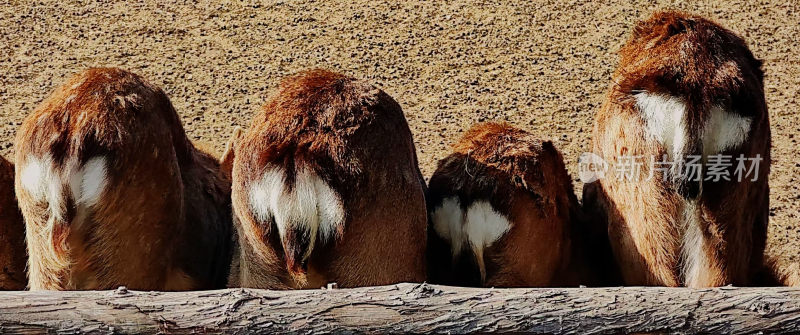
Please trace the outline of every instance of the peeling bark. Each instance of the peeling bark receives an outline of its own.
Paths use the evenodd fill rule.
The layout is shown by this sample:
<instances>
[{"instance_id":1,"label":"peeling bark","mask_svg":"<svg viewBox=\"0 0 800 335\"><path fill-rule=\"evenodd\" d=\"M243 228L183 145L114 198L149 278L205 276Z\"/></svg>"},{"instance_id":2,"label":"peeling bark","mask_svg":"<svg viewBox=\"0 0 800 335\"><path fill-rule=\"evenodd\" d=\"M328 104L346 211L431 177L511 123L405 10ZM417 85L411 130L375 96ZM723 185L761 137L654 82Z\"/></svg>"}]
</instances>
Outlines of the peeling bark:
<instances>
[{"instance_id":1,"label":"peeling bark","mask_svg":"<svg viewBox=\"0 0 800 335\"><path fill-rule=\"evenodd\" d=\"M800 333L800 289L782 288L723 288L696 290L681 288L639 287L613 288L493 289L463 288L418 284L396 285L353 289L331 289L296 291L274 291L247 289L185 292L94 291L72 292L0 292L0 332L5 333L167 333L248 333L255 332L312 333L324 332L361 333L434 332L438 333L505 332L584 334L667 332L672 333Z\"/></svg>"}]
</instances>

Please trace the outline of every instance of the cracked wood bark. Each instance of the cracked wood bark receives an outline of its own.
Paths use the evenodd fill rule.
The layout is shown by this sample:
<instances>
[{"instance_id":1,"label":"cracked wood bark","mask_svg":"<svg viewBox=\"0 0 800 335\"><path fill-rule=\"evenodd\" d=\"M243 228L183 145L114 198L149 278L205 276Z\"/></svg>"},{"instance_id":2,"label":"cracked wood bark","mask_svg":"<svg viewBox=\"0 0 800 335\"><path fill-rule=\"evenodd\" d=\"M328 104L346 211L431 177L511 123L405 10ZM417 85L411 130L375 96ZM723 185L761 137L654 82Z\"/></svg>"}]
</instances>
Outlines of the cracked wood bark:
<instances>
[{"instance_id":1,"label":"cracked wood bark","mask_svg":"<svg viewBox=\"0 0 800 335\"><path fill-rule=\"evenodd\" d=\"M782 288L722 288L698 290L653 287L536 289L476 289L417 284L401 284L388 286L345 289L297 291L274 291L243 289L189 292L86 291L82 292L0 292L0 332L59 333L175 333L199 332L227 333L274 332L304 333L331 332L375 332L379 333L412 332L462 333L469 332L520 332L581 334L643 332L712 333L746 333L760 331L768 333L800 333L800 289Z\"/></svg>"}]
</instances>

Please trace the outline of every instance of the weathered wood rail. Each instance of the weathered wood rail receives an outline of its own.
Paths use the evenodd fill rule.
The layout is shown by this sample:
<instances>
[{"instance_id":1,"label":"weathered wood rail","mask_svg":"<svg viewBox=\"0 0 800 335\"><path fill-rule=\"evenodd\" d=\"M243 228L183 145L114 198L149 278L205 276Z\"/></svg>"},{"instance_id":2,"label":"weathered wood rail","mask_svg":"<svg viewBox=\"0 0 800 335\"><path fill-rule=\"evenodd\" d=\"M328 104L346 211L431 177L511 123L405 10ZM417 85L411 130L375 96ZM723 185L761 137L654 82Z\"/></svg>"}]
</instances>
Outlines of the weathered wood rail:
<instances>
[{"instance_id":1,"label":"weathered wood rail","mask_svg":"<svg viewBox=\"0 0 800 335\"><path fill-rule=\"evenodd\" d=\"M406 332L421 333L510 332L587 334L664 332L669 333L800 333L800 289L782 288L721 288L700 290L644 287L608 288L493 289L462 288L421 284L400 284L396 285L353 289L329 289L301 291L275 291L244 289L186 292L95 291L73 292L0 292L0 333L241 333L264 332L297 333L337 332L342 333L387 333Z\"/></svg>"}]
</instances>

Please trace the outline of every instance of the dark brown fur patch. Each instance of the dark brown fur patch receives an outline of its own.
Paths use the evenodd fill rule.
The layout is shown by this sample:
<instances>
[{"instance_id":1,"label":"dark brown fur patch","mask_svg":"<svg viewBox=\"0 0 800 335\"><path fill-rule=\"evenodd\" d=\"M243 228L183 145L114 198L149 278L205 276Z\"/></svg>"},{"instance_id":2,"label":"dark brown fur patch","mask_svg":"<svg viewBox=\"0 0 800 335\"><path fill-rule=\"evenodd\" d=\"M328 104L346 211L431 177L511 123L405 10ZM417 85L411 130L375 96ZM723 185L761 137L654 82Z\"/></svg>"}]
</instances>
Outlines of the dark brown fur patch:
<instances>
[{"instance_id":1,"label":"dark brown fur patch","mask_svg":"<svg viewBox=\"0 0 800 335\"><path fill-rule=\"evenodd\" d=\"M0 290L23 290L27 284L25 269L27 257L24 240L25 236L24 224L14 193L14 166L4 158L0 156L0 271Z\"/></svg>"}]
</instances>

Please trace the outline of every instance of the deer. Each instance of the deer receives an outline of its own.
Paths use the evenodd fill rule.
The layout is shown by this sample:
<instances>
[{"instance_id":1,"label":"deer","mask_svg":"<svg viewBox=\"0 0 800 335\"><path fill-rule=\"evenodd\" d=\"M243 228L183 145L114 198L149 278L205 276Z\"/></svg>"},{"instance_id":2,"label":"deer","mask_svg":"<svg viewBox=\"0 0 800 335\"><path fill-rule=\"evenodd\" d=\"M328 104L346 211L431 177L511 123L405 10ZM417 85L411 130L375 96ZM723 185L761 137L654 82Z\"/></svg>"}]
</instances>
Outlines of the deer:
<instances>
[{"instance_id":1,"label":"deer","mask_svg":"<svg viewBox=\"0 0 800 335\"><path fill-rule=\"evenodd\" d=\"M27 280L25 267L27 258L25 242L25 227L14 193L14 165L0 155L0 265L3 269L0 273L0 290L24 290L27 284Z\"/></svg>"},{"instance_id":2,"label":"deer","mask_svg":"<svg viewBox=\"0 0 800 335\"><path fill-rule=\"evenodd\" d=\"M225 288L230 264L232 220L230 210L230 181L220 169L220 161L211 154L197 149L187 137L178 115L164 91L136 74L118 68L91 68L72 76L40 104L22 123L15 140L16 156L15 189L26 227L29 286L30 290L101 290L125 286L131 289L174 291Z\"/></svg>"},{"instance_id":3,"label":"deer","mask_svg":"<svg viewBox=\"0 0 800 335\"><path fill-rule=\"evenodd\" d=\"M274 289L300 289L317 288L334 283L339 287L373 286L404 282L423 282L426 277L425 258L427 215L425 204L425 182L419 169L412 135L400 105L389 95L369 82L324 69L311 69L285 78L254 119L249 129L233 137L222 163L232 169L232 202L238 245L231 270L229 286Z\"/></svg>"},{"instance_id":4,"label":"deer","mask_svg":"<svg viewBox=\"0 0 800 335\"><path fill-rule=\"evenodd\" d=\"M606 279L594 266L599 264L586 257L594 254L597 261L610 261L610 248L595 243L604 241L601 232L591 232L579 204L561 154L551 141L541 139L523 130L505 123L486 122L471 127L452 148L453 152L439 162L436 170L430 179L428 204L430 220L428 235L429 280L434 283L462 286L491 287L547 287L583 284L598 285Z\"/></svg>"},{"instance_id":5,"label":"deer","mask_svg":"<svg viewBox=\"0 0 800 335\"><path fill-rule=\"evenodd\" d=\"M681 12L663 11L637 23L629 40L619 51L620 60L602 108L596 115L593 128L592 152L615 166L604 178L584 185L583 202L588 215L600 218L601 230L606 230L623 282L628 285L684 286L696 288L732 285L741 286L750 285L762 265L769 214L770 129L763 87L762 61L756 59L741 37L711 20ZM749 172L736 175L737 162L741 157ZM626 175L625 170L639 172Z\"/></svg>"}]
</instances>

